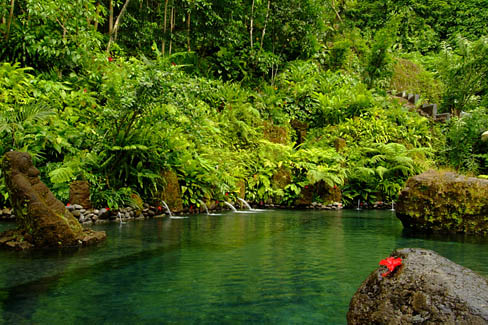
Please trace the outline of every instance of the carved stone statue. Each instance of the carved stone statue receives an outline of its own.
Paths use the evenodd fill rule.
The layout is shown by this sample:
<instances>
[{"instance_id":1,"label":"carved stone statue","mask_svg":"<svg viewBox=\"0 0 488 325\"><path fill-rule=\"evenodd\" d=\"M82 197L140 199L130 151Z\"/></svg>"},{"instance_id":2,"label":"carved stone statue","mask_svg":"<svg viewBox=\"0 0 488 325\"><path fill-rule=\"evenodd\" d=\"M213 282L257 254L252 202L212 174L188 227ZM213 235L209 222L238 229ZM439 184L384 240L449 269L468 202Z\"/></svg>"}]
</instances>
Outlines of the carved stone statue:
<instances>
[{"instance_id":1,"label":"carved stone statue","mask_svg":"<svg viewBox=\"0 0 488 325\"><path fill-rule=\"evenodd\" d=\"M23 249L33 247L62 247L87 245L101 241L106 238L105 232L98 232L88 229L84 229L77 220L66 208L63 203L56 199L48 188L39 178L39 170L33 166L31 156L27 153L12 151L5 154L2 166L5 177L5 181L9 192L9 196L18 224L18 229L5 232L0 235L0 245Z\"/></svg>"}]
</instances>

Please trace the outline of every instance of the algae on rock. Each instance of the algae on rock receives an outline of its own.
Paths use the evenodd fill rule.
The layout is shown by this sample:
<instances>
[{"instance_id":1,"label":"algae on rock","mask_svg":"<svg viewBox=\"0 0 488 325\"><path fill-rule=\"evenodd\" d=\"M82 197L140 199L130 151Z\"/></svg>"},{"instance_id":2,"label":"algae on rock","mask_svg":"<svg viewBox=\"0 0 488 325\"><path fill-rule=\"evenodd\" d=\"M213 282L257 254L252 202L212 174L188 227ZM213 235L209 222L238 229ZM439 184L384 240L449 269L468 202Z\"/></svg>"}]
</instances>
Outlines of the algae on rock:
<instances>
[{"instance_id":1,"label":"algae on rock","mask_svg":"<svg viewBox=\"0 0 488 325\"><path fill-rule=\"evenodd\" d=\"M488 180L464 176L451 172L428 171L422 174L409 178L400 195L396 208L396 215L402 222L404 227L416 230L432 232L457 233L488 234Z\"/></svg>"}]
</instances>

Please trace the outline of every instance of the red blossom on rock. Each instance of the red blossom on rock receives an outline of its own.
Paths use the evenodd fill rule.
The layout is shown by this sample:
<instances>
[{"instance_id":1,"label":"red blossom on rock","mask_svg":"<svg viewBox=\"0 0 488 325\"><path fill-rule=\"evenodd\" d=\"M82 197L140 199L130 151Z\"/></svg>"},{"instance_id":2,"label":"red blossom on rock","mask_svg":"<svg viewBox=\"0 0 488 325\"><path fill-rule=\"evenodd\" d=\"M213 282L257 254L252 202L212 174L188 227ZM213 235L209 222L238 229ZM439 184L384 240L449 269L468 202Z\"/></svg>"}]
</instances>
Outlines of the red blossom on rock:
<instances>
[{"instance_id":1,"label":"red blossom on rock","mask_svg":"<svg viewBox=\"0 0 488 325\"><path fill-rule=\"evenodd\" d=\"M384 277L388 275L394 271L397 267L402 265L402 260L401 258L387 257L389 258L384 259L379 262L379 265L382 265L387 267L389 271L386 272L381 275Z\"/></svg>"},{"instance_id":2,"label":"red blossom on rock","mask_svg":"<svg viewBox=\"0 0 488 325\"><path fill-rule=\"evenodd\" d=\"M70 203L67 203L66 206L69 207L70 205Z\"/></svg>"}]
</instances>

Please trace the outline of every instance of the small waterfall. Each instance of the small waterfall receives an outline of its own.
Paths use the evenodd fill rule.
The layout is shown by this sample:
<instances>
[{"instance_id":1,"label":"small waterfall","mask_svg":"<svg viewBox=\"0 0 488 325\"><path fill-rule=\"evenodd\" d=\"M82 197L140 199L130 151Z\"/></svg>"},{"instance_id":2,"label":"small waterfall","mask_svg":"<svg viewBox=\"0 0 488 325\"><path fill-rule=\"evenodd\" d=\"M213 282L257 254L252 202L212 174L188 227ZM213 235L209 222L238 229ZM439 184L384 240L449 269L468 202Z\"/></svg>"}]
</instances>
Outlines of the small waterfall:
<instances>
[{"instance_id":1,"label":"small waterfall","mask_svg":"<svg viewBox=\"0 0 488 325\"><path fill-rule=\"evenodd\" d=\"M233 205L229 203L224 201L224 205L225 204L231 208L233 212L237 212L237 210Z\"/></svg>"},{"instance_id":2,"label":"small waterfall","mask_svg":"<svg viewBox=\"0 0 488 325\"><path fill-rule=\"evenodd\" d=\"M395 211L394 204L395 204L394 200L392 200L391 207L391 211Z\"/></svg>"},{"instance_id":3,"label":"small waterfall","mask_svg":"<svg viewBox=\"0 0 488 325\"><path fill-rule=\"evenodd\" d=\"M204 206L207 216L208 215L210 215L207 205L201 200L198 201Z\"/></svg>"},{"instance_id":4,"label":"small waterfall","mask_svg":"<svg viewBox=\"0 0 488 325\"><path fill-rule=\"evenodd\" d=\"M360 205L360 199L358 199L357 207L356 210L361 210Z\"/></svg>"},{"instance_id":5,"label":"small waterfall","mask_svg":"<svg viewBox=\"0 0 488 325\"><path fill-rule=\"evenodd\" d=\"M126 223L122 221L122 217L120 212L118 212L118 215L120 224L124 224Z\"/></svg>"},{"instance_id":6,"label":"small waterfall","mask_svg":"<svg viewBox=\"0 0 488 325\"><path fill-rule=\"evenodd\" d=\"M246 208L250 209L248 210L253 210L251 206L243 199L242 198L238 198L238 200L242 202Z\"/></svg>"},{"instance_id":7,"label":"small waterfall","mask_svg":"<svg viewBox=\"0 0 488 325\"><path fill-rule=\"evenodd\" d=\"M171 212L168 206L165 201L162 200L161 202L164 207L165 207L166 211L169 215L171 217L173 217Z\"/></svg>"}]
</instances>

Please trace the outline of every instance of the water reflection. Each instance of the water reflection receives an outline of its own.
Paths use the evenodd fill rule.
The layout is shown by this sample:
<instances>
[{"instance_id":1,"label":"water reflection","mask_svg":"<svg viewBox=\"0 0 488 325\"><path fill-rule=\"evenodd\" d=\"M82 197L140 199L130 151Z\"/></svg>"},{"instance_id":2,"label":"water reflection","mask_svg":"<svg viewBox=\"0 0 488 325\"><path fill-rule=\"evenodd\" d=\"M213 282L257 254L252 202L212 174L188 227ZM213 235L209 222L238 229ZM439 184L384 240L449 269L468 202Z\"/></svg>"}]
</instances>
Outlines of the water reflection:
<instances>
[{"instance_id":1,"label":"water reflection","mask_svg":"<svg viewBox=\"0 0 488 325\"><path fill-rule=\"evenodd\" d=\"M1 316L6 323L53 323L79 323L83 322L112 323L237 323L241 322L302 323L344 323L349 301L358 286L376 266L378 262L397 247L420 247L433 249L456 262L469 267L483 274L488 275L488 244L486 240L474 237L421 236L403 231L401 224L390 211L274 211L257 214L224 213L221 217L204 214L187 219L173 220L166 218L127 223L122 228L115 224L97 226L99 230L107 230L108 240L99 246L68 252L41 252L20 255L16 252L0 252L0 288Z\"/></svg>"}]
</instances>

